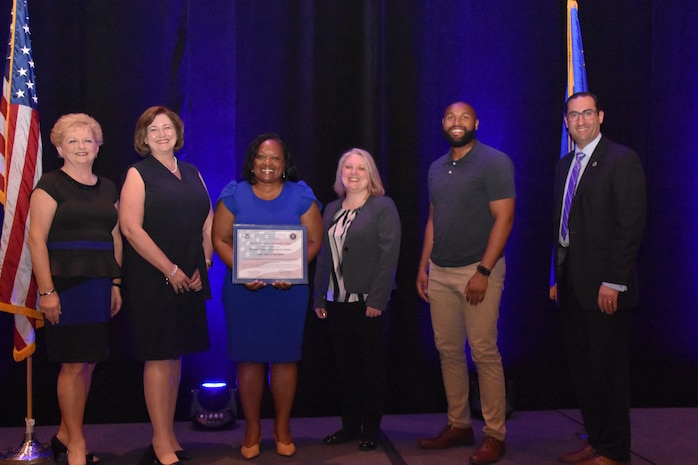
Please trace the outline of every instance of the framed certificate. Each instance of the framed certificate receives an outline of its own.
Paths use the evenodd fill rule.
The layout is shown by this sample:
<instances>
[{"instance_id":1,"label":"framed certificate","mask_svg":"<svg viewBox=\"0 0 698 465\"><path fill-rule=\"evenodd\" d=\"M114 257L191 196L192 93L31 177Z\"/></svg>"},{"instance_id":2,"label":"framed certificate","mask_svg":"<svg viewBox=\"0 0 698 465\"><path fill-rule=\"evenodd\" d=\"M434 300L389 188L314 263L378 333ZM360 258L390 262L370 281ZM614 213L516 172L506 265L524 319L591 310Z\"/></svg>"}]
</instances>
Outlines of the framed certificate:
<instances>
[{"instance_id":1,"label":"framed certificate","mask_svg":"<svg viewBox=\"0 0 698 465\"><path fill-rule=\"evenodd\" d=\"M233 234L233 283L238 284L259 280L269 283L276 281L285 281L295 284L304 284L308 283L306 252L307 247L306 243L307 227L302 225L271 225L235 224Z\"/></svg>"}]
</instances>

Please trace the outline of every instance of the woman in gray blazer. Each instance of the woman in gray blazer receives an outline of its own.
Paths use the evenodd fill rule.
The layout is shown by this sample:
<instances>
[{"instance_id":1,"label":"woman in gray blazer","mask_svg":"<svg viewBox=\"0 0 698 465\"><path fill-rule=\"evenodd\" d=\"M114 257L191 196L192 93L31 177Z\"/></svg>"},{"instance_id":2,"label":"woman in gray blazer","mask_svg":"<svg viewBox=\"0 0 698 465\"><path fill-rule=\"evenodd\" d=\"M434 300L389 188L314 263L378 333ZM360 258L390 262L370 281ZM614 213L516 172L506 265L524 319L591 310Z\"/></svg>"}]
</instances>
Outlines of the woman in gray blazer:
<instances>
[{"instance_id":1,"label":"woman in gray blazer","mask_svg":"<svg viewBox=\"0 0 698 465\"><path fill-rule=\"evenodd\" d=\"M332 445L355 440L359 441L359 449L366 451L375 449L382 416L386 377L384 352L385 312L392 291L395 287L395 276L400 249L401 227L396 205L385 193L376 165L369 152L355 147L343 154L338 163L334 188L339 198L328 205L323 213L324 238L323 245L317 259L314 286L314 303L316 316L328 320L341 387L342 428L323 439L325 444Z\"/></svg>"}]
</instances>

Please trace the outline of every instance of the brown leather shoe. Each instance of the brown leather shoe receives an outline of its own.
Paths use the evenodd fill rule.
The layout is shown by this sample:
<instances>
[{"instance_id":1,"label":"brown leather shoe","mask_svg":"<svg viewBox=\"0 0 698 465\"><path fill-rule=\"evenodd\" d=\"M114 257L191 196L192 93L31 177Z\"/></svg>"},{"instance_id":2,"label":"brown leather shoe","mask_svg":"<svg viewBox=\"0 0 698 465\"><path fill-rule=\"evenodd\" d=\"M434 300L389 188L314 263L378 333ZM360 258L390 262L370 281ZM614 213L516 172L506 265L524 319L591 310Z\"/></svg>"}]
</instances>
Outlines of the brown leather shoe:
<instances>
[{"instance_id":1,"label":"brown leather shoe","mask_svg":"<svg viewBox=\"0 0 698 465\"><path fill-rule=\"evenodd\" d=\"M420 448L433 450L440 449L444 449L460 445L470 445L474 444L473 427L461 428L449 425L446 425L436 437L420 439L418 443Z\"/></svg>"},{"instance_id":2,"label":"brown leather shoe","mask_svg":"<svg viewBox=\"0 0 698 465\"><path fill-rule=\"evenodd\" d=\"M576 465L630 465L630 461L618 461L596 454L594 456L586 460L581 461Z\"/></svg>"},{"instance_id":3,"label":"brown leather shoe","mask_svg":"<svg viewBox=\"0 0 698 465\"><path fill-rule=\"evenodd\" d=\"M558 456L558 461L565 464L570 465L574 465L578 463L593 457L595 455L595 451L591 445L587 443L583 448L577 451L573 452L563 453Z\"/></svg>"},{"instance_id":4,"label":"brown leather shoe","mask_svg":"<svg viewBox=\"0 0 698 465\"><path fill-rule=\"evenodd\" d=\"M505 443L490 436L485 436L485 437L476 450L470 457L470 463L473 465L487 465L492 464L500 460L503 456L505 452Z\"/></svg>"}]
</instances>

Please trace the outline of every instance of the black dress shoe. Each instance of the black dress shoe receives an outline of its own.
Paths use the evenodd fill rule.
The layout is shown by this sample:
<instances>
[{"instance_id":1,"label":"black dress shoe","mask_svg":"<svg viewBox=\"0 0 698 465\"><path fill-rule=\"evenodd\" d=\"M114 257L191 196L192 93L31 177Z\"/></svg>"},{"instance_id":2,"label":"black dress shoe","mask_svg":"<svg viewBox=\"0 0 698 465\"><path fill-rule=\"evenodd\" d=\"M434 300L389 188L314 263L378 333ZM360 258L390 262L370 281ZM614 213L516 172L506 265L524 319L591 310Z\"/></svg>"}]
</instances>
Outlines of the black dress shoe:
<instances>
[{"instance_id":1,"label":"black dress shoe","mask_svg":"<svg viewBox=\"0 0 698 465\"><path fill-rule=\"evenodd\" d=\"M371 451L376 449L377 445L375 441L369 440L363 440L359 442L358 449L361 451Z\"/></svg>"},{"instance_id":2,"label":"black dress shoe","mask_svg":"<svg viewBox=\"0 0 698 465\"><path fill-rule=\"evenodd\" d=\"M324 445L335 445L344 443L356 440L359 438L359 435L350 433L343 429L338 430L338 431L331 435L326 436L323 440Z\"/></svg>"},{"instance_id":3,"label":"black dress shoe","mask_svg":"<svg viewBox=\"0 0 698 465\"><path fill-rule=\"evenodd\" d=\"M191 456L189 452L183 449L181 450L174 451L178 459L183 461L190 460Z\"/></svg>"},{"instance_id":4,"label":"black dress shoe","mask_svg":"<svg viewBox=\"0 0 698 465\"><path fill-rule=\"evenodd\" d=\"M153 447L152 443L146 450L139 463L139 465L165 465L158 459ZM183 464L179 461L169 464L170 465L181 465Z\"/></svg>"},{"instance_id":5,"label":"black dress shoe","mask_svg":"<svg viewBox=\"0 0 698 465\"><path fill-rule=\"evenodd\" d=\"M60 454L67 454L67 446L54 435L51 439L50 445L54 459L57 463ZM100 463L100 458L89 452L86 456L86 464L96 464Z\"/></svg>"}]
</instances>

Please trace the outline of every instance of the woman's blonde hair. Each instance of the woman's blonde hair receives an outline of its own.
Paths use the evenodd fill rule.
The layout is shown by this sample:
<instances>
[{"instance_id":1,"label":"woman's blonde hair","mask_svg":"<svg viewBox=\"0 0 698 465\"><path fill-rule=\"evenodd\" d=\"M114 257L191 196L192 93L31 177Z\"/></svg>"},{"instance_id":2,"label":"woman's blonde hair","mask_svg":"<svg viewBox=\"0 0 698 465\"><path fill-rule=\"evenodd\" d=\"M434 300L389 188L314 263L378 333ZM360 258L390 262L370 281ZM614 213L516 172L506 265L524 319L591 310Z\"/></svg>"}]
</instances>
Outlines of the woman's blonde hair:
<instances>
[{"instance_id":1,"label":"woman's blonde hair","mask_svg":"<svg viewBox=\"0 0 698 465\"><path fill-rule=\"evenodd\" d=\"M83 113L72 113L61 116L56 122L50 132L50 138L51 142L55 147L59 147L62 143L65 137L65 133L70 129L74 127L85 127L89 128L98 146L103 145L103 134L101 126L95 119L88 115Z\"/></svg>"},{"instance_id":2,"label":"woman's blonde hair","mask_svg":"<svg viewBox=\"0 0 698 465\"><path fill-rule=\"evenodd\" d=\"M358 148L353 148L342 154L339 160L334 185L334 190L339 197L346 197L346 189L342 182L342 171L347 158L351 155L359 155L364 159L369 177L368 188L369 195L376 196L381 196L385 194L385 190L382 183L376 164L372 156L368 151Z\"/></svg>"}]
</instances>

